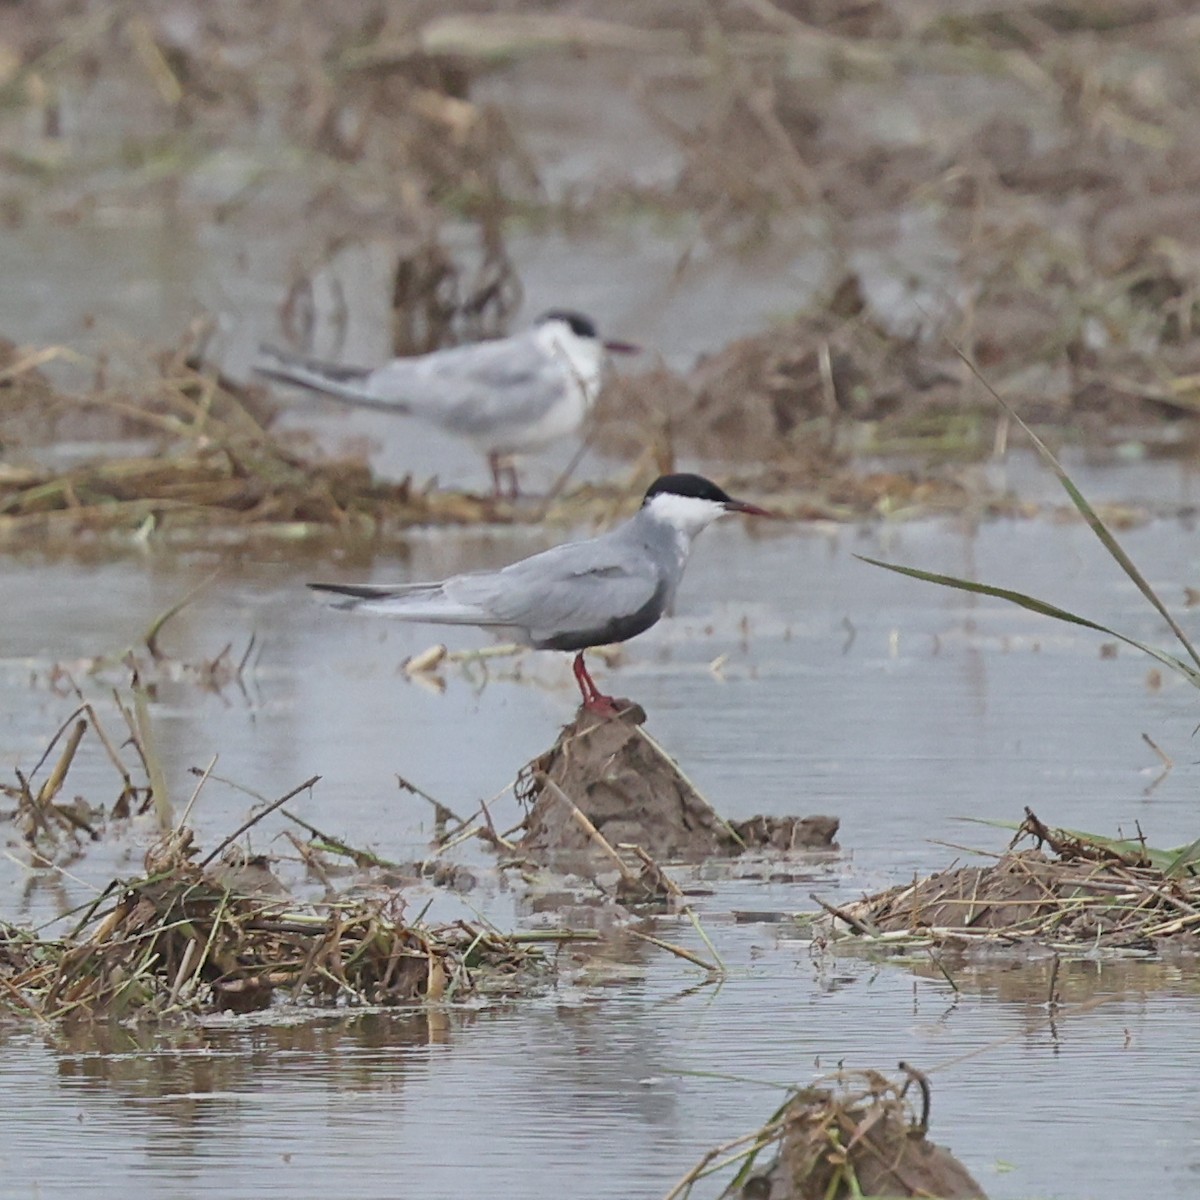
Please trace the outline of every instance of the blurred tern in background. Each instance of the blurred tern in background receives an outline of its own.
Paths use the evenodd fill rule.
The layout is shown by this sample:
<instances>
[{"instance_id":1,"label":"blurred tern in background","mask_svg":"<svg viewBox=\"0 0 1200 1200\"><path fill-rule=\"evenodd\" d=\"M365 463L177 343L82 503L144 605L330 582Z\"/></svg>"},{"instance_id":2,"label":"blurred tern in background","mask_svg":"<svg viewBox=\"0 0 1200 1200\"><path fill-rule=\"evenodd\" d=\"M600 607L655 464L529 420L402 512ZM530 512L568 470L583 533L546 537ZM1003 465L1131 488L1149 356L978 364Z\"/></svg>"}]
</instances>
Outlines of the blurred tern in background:
<instances>
[{"instance_id":1,"label":"blurred tern in background","mask_svg":"<svg viewBox=\"0 0 1200 1200\"><path fill-rule=\"evenodd\" d=\"M566 310L552 310L539 317L530 329L508 337L449 348L424 355L396 359L378 368L349 367L306 357L264 345L254 369L264 376L314 391L345 404L419 418L473 443L489 460L494 496L515 499L520 491L513 455L540 449L579 430L595 403L607 364L607 352L636 353L640 348L625 342L601 340L591 318ZM507 493L501 483L507 477Z\"/></svg>"},{"instance_id":2,"label":"blurred tern in background","mask_svg":"<svg viewBox=\"0 0 1200 1200\"><path fill-rule=\"evenodd\" d=\"M611 716L619 710L611 697L601 694L586 668L582 651L589 647L627 640L654 626L672 602L687 561L693 538L718 517L731 512L762 516L773 515L755 505L732 498L714 483L693 473L662 476L649 487L639 511L625 523L593 539L563 544L519 561L497 571L457 575L439 582L381 585L310 584L311 589L336 595L335 606L409 621L486 627L531 648L575 652L573 668L585 708Z\"/></svg>"}]
</instances>

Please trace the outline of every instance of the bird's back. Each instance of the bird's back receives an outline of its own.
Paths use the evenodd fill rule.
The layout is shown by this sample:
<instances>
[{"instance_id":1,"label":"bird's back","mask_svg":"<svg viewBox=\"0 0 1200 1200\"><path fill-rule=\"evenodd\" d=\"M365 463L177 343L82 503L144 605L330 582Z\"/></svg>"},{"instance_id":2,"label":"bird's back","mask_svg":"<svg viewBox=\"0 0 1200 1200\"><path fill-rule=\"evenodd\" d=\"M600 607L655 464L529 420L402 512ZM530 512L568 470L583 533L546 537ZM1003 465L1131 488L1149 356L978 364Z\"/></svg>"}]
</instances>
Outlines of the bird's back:
<instances>
[{"instance_id":1,"label":"bird's back","mask_svg":"<svg viewBox=\"0 0 1200 1200\"><path fill-rule=\"evenodd\" d=\"M411 359L398 359L372 372L363 383L364 390L376 398L401 400L407 410L455 434L481 442L489 449L515 451L535 446L577 428L586 410L583 399L577 403L578 412L564 413L558 429L550 430L544 439L535 433L577 389L563 362L543 351L530 332L495 341L456 347Z\"/></svg>"}]
</instances>

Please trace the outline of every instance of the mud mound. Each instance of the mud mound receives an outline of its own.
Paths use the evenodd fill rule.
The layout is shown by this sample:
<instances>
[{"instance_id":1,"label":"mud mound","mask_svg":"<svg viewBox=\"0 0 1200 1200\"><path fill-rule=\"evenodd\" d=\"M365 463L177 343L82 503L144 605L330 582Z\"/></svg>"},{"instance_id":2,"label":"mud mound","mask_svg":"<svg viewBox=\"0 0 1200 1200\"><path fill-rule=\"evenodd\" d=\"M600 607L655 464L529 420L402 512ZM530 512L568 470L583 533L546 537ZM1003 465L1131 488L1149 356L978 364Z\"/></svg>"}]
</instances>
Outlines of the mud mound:
<instances>
[{"instance_id":1,"label":"mud mound","mask_svg":"<svg viewBox=\"0 0 1200 1200\"><path fill-rule=\"evenodd\" d=\"M803 1092L785 1109L780 1154L767 1177L756 1180L758 1187L749 1194L774 1200L797 1200L859 1195L876 1196L935 1196L945 1200L986 1197L983 1189L950 1152L926 1139L927 1111L914 1120L905 1103L907 1085L897 1086L877 1077L867 1079L873 1086L867 1094L852 1097L838 1096L822 1088Z\"/></svg>"},{"instance_id":2,"label":"mud mound","mask_svg":"<svg viewBox=\"0 0 1200 1200\"><path fill-rule=\"evenodd\" d=\"M926 1077L902 1063L907 1078L893 1081L875 1072L844 1072L832 1077L837 1087L810 1087L795 1094L762 1129L742 1140L756 1140L755 1155L768 1145L777 1144L776 1156L768 1168L739 1173L740 1188L734 1193L732 1184L721 1196L739 1195L747 1200L824 1200L854 1196L939 1197L943 1200L987 1200L984 1190L950 1152L926 1139L931 1092ZM685 1195L703 1163L672 1192L670 1197Z\"/></svg>"},{"instance_id":3,"label":"mud mound","mask_svg":"<svg viewBox=\"0 0 1200 1200\"><path fill-rule=\"evenodd\" d=\"M709 857L734 855L752 847L831 850L839 823L835 817L756 817L742 823L725 822L642 727L646 713L638 706L627 703L619 718L605 718L581 708L572 722L564 728L554 746L523 769L518 796L530 806L520 849L535 859L633 844L655 857L693 861Z\"/></svg>"},{"instance_id":4,"label":"mud mound","mask_svg":"<svg viewBox=\"0 0 1200 1200\"><path fill-rule=\"evenodd\" d=\"M1033 849L1010 850L992 865L952 868L906 886L896 887L831 912L861 935L876 936L906 932L951 941L1037 942L1057 947L1151 948L1165 939L1173 946L1195 950L1200 910L1200 878L1192 873L1193 846L1176 851L1154 851L1142 845L1050 829L1029 811L1017 838L1031 837L1037 844Z\"/></svg>"}]
</instances>

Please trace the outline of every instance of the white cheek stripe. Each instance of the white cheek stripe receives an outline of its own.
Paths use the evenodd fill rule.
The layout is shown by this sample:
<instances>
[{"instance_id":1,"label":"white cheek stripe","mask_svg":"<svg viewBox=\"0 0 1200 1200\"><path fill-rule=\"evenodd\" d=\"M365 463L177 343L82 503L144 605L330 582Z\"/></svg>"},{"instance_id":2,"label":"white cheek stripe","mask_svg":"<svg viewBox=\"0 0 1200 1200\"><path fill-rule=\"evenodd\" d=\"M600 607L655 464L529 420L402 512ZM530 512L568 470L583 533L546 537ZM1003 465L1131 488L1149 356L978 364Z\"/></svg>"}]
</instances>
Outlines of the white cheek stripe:
<instances>
[{"instance_id":1,"label":"white cheek stripe","mask_svg":"<svg viewBox=\"0 0 1200 1200\"><path fill-rule=\"evenodd\" d=\"M704 528L724 512L724 507L720 502L663 492L652 497L649 503L650 511L655 517L683 531L694 532Z\"/></svg>"}]
</instances>

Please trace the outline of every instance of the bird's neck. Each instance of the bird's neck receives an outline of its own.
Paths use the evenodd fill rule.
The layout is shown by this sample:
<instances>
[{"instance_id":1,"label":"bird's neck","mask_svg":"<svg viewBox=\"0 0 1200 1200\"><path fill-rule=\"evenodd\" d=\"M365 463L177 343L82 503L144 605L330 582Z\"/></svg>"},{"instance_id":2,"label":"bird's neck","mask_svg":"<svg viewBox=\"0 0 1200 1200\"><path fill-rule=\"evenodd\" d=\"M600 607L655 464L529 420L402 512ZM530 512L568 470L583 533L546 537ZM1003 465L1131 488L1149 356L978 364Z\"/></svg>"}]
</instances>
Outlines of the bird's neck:
<instances>
[{"instance_id":1,"label":"bird's neck","mask_svg":"<svg viewBox=\"0 0 1200 1200\"><path fill-rule=\"evenodd\" d=\"M595 399L605 366L605 351L598 339L580 338L568 330L549 324L535 329L534 335L542 349L557 356L566 366L577 384L583 391L589 403Z\"/></svg>"},{"instance_id":2,"label":"bird's neck","mask_svg":"<svg viewBox=\"0 0 1200 1200\"><path fill-rule=\"evenodd\" d=\"M647 543L670 552L676 560L680 568L685 564L689 555L694 537L702 527L672 522L644 511L641 515L644 528L644 536Z\"/></svg>"}]
</instances>

